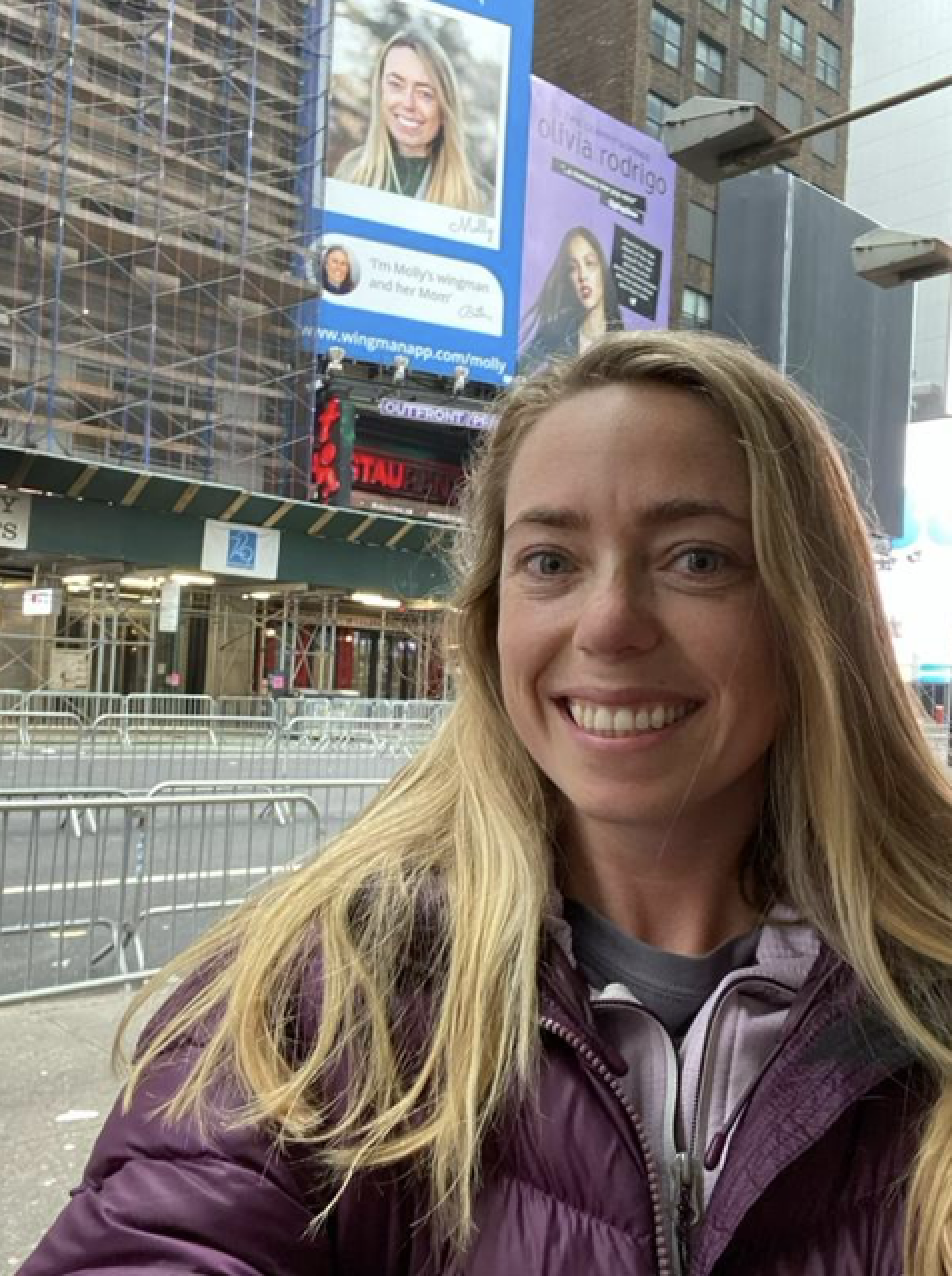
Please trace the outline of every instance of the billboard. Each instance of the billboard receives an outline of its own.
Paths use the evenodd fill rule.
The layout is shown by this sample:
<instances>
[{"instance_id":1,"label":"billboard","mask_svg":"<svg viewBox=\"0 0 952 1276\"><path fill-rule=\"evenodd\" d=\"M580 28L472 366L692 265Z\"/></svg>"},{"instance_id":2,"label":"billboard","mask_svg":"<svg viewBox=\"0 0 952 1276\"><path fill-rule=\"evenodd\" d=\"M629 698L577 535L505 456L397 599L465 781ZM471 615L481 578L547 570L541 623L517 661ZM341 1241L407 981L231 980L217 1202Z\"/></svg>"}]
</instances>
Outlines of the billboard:
<instances>
[{"instance_id":1,"label":"billboard","mask_svg":"<svg viewBox=\"0 0 952 1276\"><path fill-rule=\"evenodd\" d=\"M531 84L530 139L526 195L525 246L521 289L520 368L528 371L554 355L574 355L607 330L668 326L676 166L659 142L535 77Z\"/></svg>"},{"instance_id":2,"label":"billboard","mask_svg":"<svg viewBox=\"0 0 952 1276\"><path fill-rule=\"evenodd\" d=\"M350 357L386 363L402 355L413 370L450 375L463 366L475 380L502 384L512 377L516 352L533 11L532 0L329 0L332 22L324 163L315 167L305 271L322 287L321 301L304 306L304 333L323 352L337 345Z\"/></svg>"}]
</instances>

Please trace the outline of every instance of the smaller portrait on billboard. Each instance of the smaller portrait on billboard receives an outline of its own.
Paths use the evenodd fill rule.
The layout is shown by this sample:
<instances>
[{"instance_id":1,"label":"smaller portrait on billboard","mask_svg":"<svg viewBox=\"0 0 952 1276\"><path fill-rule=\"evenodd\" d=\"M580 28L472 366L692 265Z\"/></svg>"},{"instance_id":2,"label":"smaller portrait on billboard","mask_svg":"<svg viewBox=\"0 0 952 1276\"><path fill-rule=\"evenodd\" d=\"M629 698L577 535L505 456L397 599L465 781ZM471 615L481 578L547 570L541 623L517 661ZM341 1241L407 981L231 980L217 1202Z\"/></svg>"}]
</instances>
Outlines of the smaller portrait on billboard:
<instances>
[{"instance_id":1,"label":"smaller portrait on billboard","mask_svg":"<svg viewBox=\"0 0 952 1276\"><path fill-rule=\"evenodd\" d=\"M332 242L323 249L321 267L321 284L323 293L338 296L347 295L356 288L360 277L359 265L352 248L340 242Z\"/></svg>"},{"instance_id":2,"label":"smaller portrait on billboard","mask_svg":"<svg viewBox=\"0 0 952 1276\"><path fill-rule=\"evenodd\" d=\"M506 89L508 78L509 30L502 24L427 0L335 0L324 207L338 213L492 246L497 238L504 156Z\"/></svg>"}]
</instances>

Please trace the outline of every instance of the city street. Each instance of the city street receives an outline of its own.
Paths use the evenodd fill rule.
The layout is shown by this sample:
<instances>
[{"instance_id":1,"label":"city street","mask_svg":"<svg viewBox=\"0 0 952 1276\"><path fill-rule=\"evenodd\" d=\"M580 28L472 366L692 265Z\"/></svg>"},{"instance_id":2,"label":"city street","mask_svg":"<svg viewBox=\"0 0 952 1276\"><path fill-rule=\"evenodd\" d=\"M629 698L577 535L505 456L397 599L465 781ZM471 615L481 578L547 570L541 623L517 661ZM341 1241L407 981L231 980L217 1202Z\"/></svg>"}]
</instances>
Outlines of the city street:
<instances>
[{"instance_id":1,"label":"city street","mask_svg":"<svg viewBox=\"0 0 952 1276\"><path fill-rule=\"evenodd\" d=\"M119 1088L110 1068L109 1054L116 1025L130 995L124 990L49 999L16 1006L0 1006L0 1038L3 1042L4 1083L0 1091L0 1127L4 1136L4 1168L0 1183L0 1261L5 1272L14 1273L67 1200L69 1192L78 1182L90 1148Z\"/></svg>"}]
</instances>

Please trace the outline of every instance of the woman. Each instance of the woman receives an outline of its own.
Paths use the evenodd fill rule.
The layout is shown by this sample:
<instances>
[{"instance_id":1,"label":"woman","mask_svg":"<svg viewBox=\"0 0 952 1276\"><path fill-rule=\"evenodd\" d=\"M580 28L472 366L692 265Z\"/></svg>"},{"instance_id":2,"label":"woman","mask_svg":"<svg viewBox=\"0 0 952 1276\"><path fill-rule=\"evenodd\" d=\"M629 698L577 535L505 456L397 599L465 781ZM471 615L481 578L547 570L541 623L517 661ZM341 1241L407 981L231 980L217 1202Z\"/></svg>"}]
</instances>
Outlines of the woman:
<instances>
[{"instance_id":1,"label":"woman","mask_svg":"<svg viewBox=\"0 0 952 1276\"><path fill-rule=\"evenodd\" d=\"M350 255L347 249L339 244L333 244L325 250L322 265L322 285L324 292L336 295L346 295L356 287Z\"/></svg>"},{"instance_id":2,"label":"woman","mask_svg":"<svg viewBox=\"0 0 952 1276\"><path fill-rule=\"evenodd\" d=\"M563 238L554 262L534 304L525 318L523 341L523 367L530 369L555 356L568 356L582 353L607 332L623 329L623 324L613 278L599 241L586 227L578 226L568 231Z\"/></svg>"},{"instance_id":3,"label":"woman","mask_svg":"<svg viewBox=\"0 0 952 1276\"><path fill-rule=\"evenodd\" d=\"M369 130L364 144L344 157L334 174L337 179L467 211L486 212L489 208L489 194L484 184L477 181L471 169L461 122L462 103L454 68L442 48L422 30L406 29L396 33L382 46L372 73Z\"/></svg>"},{"instance_id":4,"label":"woman","mask_svg":"<svg viewBox=\"0 0 952 1276\"><path fill-rule=\"evenodd\" d=\"M460 700L436 739L323 855L254 899L165 972L184 981L141 1042L124 1104L109 1119L79 1191L22 1276L170 1268L208 1273L421 1274L811 1276L815 1273L940 1276L949 1270L952 1115L949 998L952 804L895 666L863 522L827 428L792 384L739 345L697 333L618 334L512 391L472 474L457 615Z\"/></svg>"}]
</instances>

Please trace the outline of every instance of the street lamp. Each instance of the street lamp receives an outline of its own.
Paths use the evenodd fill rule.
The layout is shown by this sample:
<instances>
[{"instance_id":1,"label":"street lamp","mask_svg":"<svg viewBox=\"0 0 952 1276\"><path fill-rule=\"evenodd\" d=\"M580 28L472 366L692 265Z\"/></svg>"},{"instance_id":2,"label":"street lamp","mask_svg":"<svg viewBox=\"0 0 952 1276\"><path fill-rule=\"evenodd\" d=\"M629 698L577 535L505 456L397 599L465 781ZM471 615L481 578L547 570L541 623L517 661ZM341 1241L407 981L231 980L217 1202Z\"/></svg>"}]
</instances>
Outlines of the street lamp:
<instances>
[{"instance_id":1,"label":"street lamp","mask_svg":"<svg viewBox=\"0 0 952 1276\"><path fill-rule=\"evenodd\" d=\"M669 155L681 167L707 182L715 183L772 163L796 158L800 150L800 140L789 141L789 130L757 104L751 102L703 97L693 97L667 114L663 128L663 137Z\"/></svg>"},{"instance_id":2,"label":"street lamp","mask_svg":"<svg viewBox=\"0 0 952 1276\"><path fill-rule=\"evenodd\" d=\"M663 139L669 155L682 167L706 181L716 182L796 157L804 140L884 110L952 86L952 74L852 110L820 120L811 125L791 131L753 102L698 96L691 98L667 114L663 127Z\"/></svg>"},{"instance_id":3,"label":"street lamp","mask_svg":"<svg viewBox=\"0 0 952 1276\"><path fill-rule=\"evenodd\" d=\"M860 236L852 243L852 260L855 274L885 289L952 273L952 244L937 238L879 227Z\"/></svg>"},{"instance_id":4,"label":"street lamp","mask_svg":"<svg viewBox=\"0 0 952 1276\"><path fill-rule=\"evenodd\" d=\"M711 184L798 157L803 140L920 97L952 86L951 74L858 108L833 116L792 132L754 102L698 96L689 99L666 115L662 136L669 155L680 167ZM952 246L942 240L908 232L881 228L860 236L852 245L853 270L862 278L886 288L952 273Z\"/></svg>"}]
</instances>

